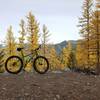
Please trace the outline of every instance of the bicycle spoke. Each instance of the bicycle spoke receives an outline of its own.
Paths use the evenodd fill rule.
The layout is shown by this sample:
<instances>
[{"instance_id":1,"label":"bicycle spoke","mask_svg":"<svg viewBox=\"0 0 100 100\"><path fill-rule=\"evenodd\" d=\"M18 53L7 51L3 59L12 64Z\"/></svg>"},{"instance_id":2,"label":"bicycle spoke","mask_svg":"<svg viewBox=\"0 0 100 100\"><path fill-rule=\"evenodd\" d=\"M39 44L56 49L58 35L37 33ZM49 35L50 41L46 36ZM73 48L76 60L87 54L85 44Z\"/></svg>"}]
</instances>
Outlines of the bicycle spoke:
<instances>
[{"instance_id":1,"label":"bicycle spoke","mask_svg":"<svg viewBox=\"0 0 100 100\"><path fill-rule=\"evenodd\" d=\"M40 56L36 58L34 63L34 67L37 72L41 74L43 74L48 70L49 64L46 58L42 56Z\"/></svg>"},{"instance_id":2,"label":"bicycle spoke","mask_svg":"<svg viewBox=\"0 0 100 100\"><path fill-rule=\"evenodd\" d=\"M37 63L37 66L40 71L44 71L45 70L47 65L45 60L40 58L39 60L38 58L36 65Z\"/></svg>"},{"instance_id":3,"label":"bicycle spoke","mask_svg":"<svg viewBox=\"0 0 100 100\"><path fill-rule=\"evenodd\" d=\"M8 62L9 70L14 71L18 70L19 68L17 67L21 64L19 60L18 62L18 59L14 58L12 61L12 59Z\"/></svg>"},{"instance_id":4,"label":"bicycle spoke","mask_svg":"<svg viewBox=\"0 0 100 100\"><path fill-rule=\"evenodd\" d=\"M8 58L5 65L6 69L9 73L18 73L21 69L23 64L21 59L17 56L12 56Z\"/></svg>"}]
</instances>

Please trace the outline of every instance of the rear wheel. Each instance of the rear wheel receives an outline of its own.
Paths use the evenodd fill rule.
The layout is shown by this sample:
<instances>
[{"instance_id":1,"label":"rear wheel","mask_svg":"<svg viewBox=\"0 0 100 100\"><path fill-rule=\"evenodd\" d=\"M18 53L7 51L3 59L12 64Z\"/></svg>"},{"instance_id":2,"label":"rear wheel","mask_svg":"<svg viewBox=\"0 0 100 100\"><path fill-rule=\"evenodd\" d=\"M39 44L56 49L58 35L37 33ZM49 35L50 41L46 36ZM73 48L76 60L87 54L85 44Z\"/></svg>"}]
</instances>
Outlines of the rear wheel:
<instances>
[{"instance_id":1,"label":"rear wheel","mask_svg":"<svg viewBox=\"0 0 100 100\"><path fill-rule=\"evenodd\" d=\"M42 56L37 56L39 57L36 57L34 61L33 66L36 72L41 73L39 74L44 74L48 71L49 67L49 63L47 59L46 58Z\"/></svg>"},{"instance_id":2,"label":"rear wheel","mask_svg":"<svg viewBox=\"0 0 100 100\"><path fill-rule=\"evenodd\" d=\"M21 71L23 66L23 62L21 58L17 56L12 56L8 58L5 63L5 67L6 71L13 74L17 74Z\"/></svg>"}]
</instances>

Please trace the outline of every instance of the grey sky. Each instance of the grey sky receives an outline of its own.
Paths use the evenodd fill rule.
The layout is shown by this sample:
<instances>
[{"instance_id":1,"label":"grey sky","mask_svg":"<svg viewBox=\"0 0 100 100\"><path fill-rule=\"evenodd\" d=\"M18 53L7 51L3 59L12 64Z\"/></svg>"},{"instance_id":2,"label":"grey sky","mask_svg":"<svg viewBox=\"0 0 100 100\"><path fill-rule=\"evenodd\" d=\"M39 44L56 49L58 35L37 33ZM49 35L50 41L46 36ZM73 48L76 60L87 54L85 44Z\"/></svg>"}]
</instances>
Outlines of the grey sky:
<instances>
[{"instance_id":1,"label":"grey sky","mask_svg":"<svg viewBox=\"0 0 100 100\"><path fill-rule=\"evenodd\" d=\"M45 23L50 31L51 35L51 42L55 43L60 42L64 40L68 40L73 39L75 40L79 38L78 31L77 27L76 26L78 23L78 18L80 15L81 8L83 0L0 0L0 37L1 35L0 40L4 39L5 35L6 35L6 31L9 25L11 25L13 26L13 30L16 34L14 35L17 36L18 34L19 27L18 25L20 21L21 18L25 19L25 17L28 13L30 10L35 15L37 20L38 20L40 24L40 28Z\"/></svg>"}]
</instances>

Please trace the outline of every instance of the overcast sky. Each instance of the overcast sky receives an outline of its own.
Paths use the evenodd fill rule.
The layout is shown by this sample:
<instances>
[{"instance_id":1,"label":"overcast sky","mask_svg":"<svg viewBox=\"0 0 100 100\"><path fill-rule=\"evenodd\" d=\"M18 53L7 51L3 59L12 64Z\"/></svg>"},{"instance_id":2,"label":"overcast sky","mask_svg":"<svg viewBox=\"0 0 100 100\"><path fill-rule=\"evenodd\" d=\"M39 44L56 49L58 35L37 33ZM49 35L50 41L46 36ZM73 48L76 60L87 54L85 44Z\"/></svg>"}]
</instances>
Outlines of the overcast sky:
<instances>
[{"instance_id":1,"label":"overcast sky","mask_svg":"<svg viewBox=\"0 0 100 100\"><path fill-rule=\"evenodd\" d=\"M80 38L79 35L77 26L78 22L78 17L80 17L81 13L81 8L83 1L84 0L0 0L0 41L4 40L6 34L7 28L11 25L13 26L13 30L15 33L15 37L18 36L19 26L20 19L22 19L22 18L26 20L26 15L27 15L29 11L33 11L32 12L36 17L36 18L40 24L40 29L44 23L47 27L51 34L50 41L50 42L55 43L62 42L60 41L67 40L76 40Z\"/></svg>"}]
</instances>

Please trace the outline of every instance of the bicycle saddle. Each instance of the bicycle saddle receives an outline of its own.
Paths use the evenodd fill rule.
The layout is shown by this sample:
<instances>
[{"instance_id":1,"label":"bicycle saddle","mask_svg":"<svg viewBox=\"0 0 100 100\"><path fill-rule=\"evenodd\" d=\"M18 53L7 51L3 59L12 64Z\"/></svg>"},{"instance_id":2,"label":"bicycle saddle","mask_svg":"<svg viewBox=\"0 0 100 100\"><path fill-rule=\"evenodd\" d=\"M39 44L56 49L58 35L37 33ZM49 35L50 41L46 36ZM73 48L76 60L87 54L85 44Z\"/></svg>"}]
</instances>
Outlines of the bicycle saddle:
<instances>
[{"instance_id":1,"label":"bicycle saddle","mask_svg":"<svg viewBox=\"0 0 100 100\"><path fill-rule=\"evenodd\" d=\"M38 45L40 46L33 51L35 51L39 50L41 47L41 45Z\"/></svg>"},{"instance_id":2,"label":"bicycle saddle","mask_svg":"<svg viewBox=\"0 0 100 100\"><path fill-rule=\"evenodd\" d=\"M17 51L20 51L25 48L17 48Z\"/></svg>"}]
</instances>

